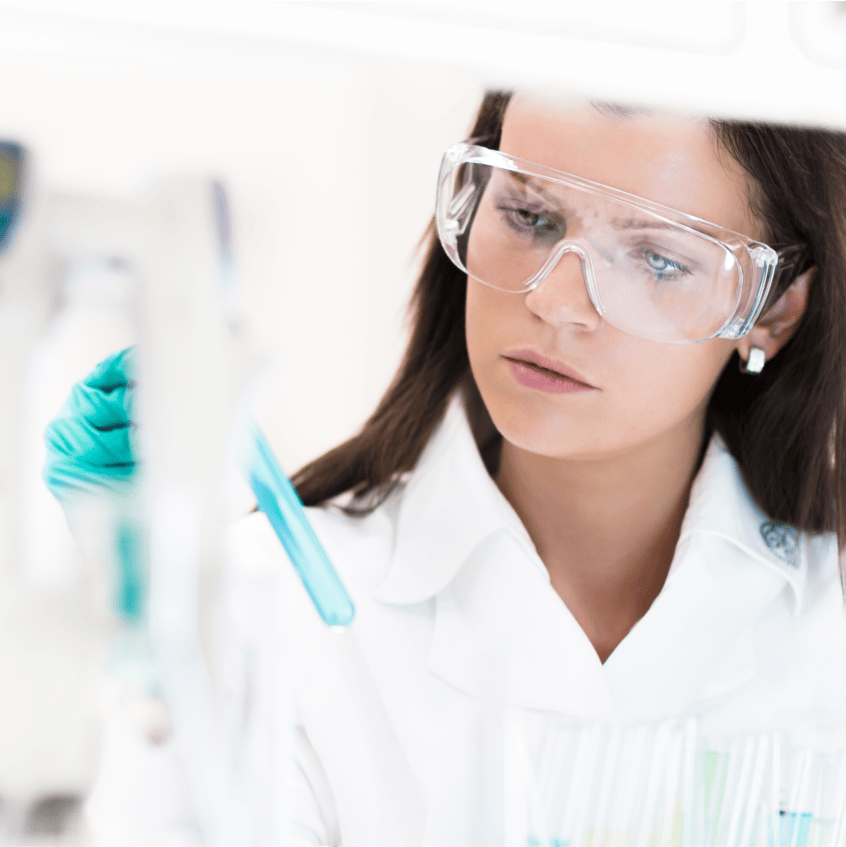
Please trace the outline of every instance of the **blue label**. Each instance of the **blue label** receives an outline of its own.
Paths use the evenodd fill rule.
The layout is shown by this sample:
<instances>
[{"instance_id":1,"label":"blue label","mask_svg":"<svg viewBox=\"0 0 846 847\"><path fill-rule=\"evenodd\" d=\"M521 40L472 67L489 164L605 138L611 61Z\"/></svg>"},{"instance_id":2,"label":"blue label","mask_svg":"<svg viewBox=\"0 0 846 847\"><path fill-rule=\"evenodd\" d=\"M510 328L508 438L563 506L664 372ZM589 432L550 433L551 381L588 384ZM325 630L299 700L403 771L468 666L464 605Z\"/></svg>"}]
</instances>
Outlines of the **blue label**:
<instances>
[{"instance_id":1,"label":"blue label","mask_svg":"<svg viewBox=\"0 0 846 847\"><path fill-rule=\"evenodd\" d=\"M779 558L794 568L799 568L798 531L790 525L773 521L762 523L760 530L763 539L769 549Z\"/></svg>"}]
</instances>

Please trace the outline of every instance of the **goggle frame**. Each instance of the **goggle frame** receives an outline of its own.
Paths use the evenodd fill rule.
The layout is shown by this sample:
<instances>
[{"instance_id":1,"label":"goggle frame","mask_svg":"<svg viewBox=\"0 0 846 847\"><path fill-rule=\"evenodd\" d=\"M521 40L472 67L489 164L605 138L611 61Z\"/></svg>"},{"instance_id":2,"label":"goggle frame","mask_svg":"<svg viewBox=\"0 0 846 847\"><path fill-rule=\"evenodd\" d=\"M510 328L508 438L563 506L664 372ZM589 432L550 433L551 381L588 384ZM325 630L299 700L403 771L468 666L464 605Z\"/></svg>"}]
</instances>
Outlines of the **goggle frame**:
<instances>
[{"instance_id":1,"label":"goggle frame","mask_svg":"<svg viewBox=\"0 0 846 847\"><path fill-rule=\"evenodd\" d=\"M470 273L461 260L458 239L463 235L470 217L461 225L460 216L470 202L477 203L479 197L456 195L446 187L462 165L476 164L499 168L547 180L566 187L617 201L632 209L641 211L719 245L734 257L739 277L737 303L733 314L728 316L719 330L706 338L669 343L698 343L717 337L736 339L748 333L761 314L773 291L779 294L786 287L785 280L793 278L802 268L806 254L805 245L790 245L779 249L708 221L609 186L507 154L468 140L452 145L444 154L439 175L435 217L438 236L445 251L453 263L466 273ZM539 283L533 276L534 282L520 289L497 289L517 293L526 293ZM592 292L590 298L601 315L603 311Z\"/></svg>"}]
</instances>

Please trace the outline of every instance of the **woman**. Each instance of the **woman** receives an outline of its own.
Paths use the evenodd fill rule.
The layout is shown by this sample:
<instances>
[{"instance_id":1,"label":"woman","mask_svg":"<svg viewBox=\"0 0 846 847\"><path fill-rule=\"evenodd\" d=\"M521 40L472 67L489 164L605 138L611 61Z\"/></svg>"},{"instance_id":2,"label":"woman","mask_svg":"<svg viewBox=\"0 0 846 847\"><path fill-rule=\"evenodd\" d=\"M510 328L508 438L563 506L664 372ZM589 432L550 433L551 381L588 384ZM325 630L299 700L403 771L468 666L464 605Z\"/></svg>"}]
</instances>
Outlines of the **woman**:
<instances>
[{"instance_id":1,"label":"woman","mask_svg":"<svg viewBox=\"0 0 846 847\"><path fill-rule=\"evenodd\" d=\"M707 731L846 729L846 646L836 544L846 542L844 396L846 381L846 139L834 132L704 120L614 107L564 103L530 95L489 93L483 102L468 145L451 149L442 172L437 225L415 295L413 336L397 378L359 435L302 469L293 480L307 506L311 520L357 607L356 644L339 645L310 607L264 517L257 513L234 527L230 539L242 635L256 655L270 655L253 618L262 603L284 622L291 654L284 681L296 700L290 718L297 758L283 795L291 835L307 843L502 843L511 801L503 786L500 711L519 716L529 759L544 748L541 725L553 720L649 723L694 716ZM571 843L575 836L553 800L525 832L528 842Z\"/></svg>"}]
</instances>

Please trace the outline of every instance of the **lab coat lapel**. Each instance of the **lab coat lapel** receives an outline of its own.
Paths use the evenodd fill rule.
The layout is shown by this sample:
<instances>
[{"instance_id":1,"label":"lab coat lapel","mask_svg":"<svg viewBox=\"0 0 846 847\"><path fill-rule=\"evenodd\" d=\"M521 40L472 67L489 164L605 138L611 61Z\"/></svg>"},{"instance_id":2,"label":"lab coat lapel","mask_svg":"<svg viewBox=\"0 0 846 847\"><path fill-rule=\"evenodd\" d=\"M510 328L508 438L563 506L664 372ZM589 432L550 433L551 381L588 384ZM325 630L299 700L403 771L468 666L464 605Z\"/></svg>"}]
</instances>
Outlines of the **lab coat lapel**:
<instances>
[{"instance_id":1,"label":"lab coat lapel","mask_svg":"<svg viewBox=\"0 0 846 847\"><path fill-rule=\"evenodd\" d=\"M732 690L751 678L757 672L752 637L752 626L789 584L796 614L800 610L807 568L804 548L793 529L770 521L753 503L741 480L738 467L719 439L714 437L693 488L676 552L665 586L645 616L633 628L604 664L607 678L626 720L653 720L685 712L697 702Z\"/></svg>"},{"instance_id":2,"label":"lab coat lapel","mask_svg":"<svg viewBox=\"0 0 846 847\"><path fill-rule=\"evenodd\" d=\"M504 529L475 550L455 579L437 597L433 640L427 664L432 673L463 693L503 704L550 711L587 719L612 720L617 717L617 710L599 658L581 627L509 530Z\"/></svg>"},{"instance_id":3,"label":"lab coat lapel","mask_svg":"<svg viewBox=\"0 0 846 847\"><path fill-rule=\"evenodd\" d=\"M377 601L400 605L416 603L432 597L449 582L479 544L502 527L505 520L502 507L504 500L485 469L467 421L463 402L460 395L453 398L444 419L430 441L403 490L391 563L385 578L372 594Z\"/></svg>"},{"instance_id":4,"label":"lab coat lapel","mask_svg":"<svg viewBox=\"0 0 846 847\"><path fill-rule=\"evenodd\" d=\"M784 579L745 557L738 557L729 542L716 536L702 534L691 540L684 568L664 589L646 614L619 645L605 663L607 677L625 720L654 720L684 713L701 696L727 692L751 678L756 671L751 639L751 626L784 588Z\"/></svg>"},{"instance_id":5,"label":"lab coat lapel","mask_svg":"<svg viewBox=\"0 0 846 847\"><path fill-rule=\"evenodd\" d=\"M558 597L524 527L487 474L472 436L461 397L457 396L402 491L392 558L386 576L371 596L381 602L406 606L435 597L435 620L428 669L464 694L591 719L651 720L682 713L697 701L736 688L756 672L750 627L786 586L791 585L796 615L800 611L805 582L805 550L792 529L768 520L749 498L735 463L718 437L714 437L693 487L676 554L663 590L650 609L602 666L584 632Z\"/></svg>"},{"instance_id":6,"label":"lab coat lapel","mask_svg":"<svg viewBox=\"0 0 846 847\"><path fill-rule=\"evenodd\" d=\"M429 671L461 692L487 700L592 717L615 714L602 666L587 637L551 587L549 577L523 525L487 473L470 430L461 398L457 396L406 485L402 495L391 567L371 596L381 602L399 605L417 603L435 596L434 634L428 661Z\"/></svg>"}]
</instances>

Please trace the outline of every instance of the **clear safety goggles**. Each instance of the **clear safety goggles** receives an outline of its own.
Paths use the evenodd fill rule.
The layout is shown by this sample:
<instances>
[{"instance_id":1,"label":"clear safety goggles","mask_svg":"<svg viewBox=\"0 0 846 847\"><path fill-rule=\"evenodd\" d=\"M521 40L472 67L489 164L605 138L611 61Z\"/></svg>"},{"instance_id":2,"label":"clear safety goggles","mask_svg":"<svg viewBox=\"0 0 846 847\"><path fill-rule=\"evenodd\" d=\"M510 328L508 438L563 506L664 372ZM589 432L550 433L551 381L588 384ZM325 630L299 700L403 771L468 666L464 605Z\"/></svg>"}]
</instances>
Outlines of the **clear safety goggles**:
<instances>
[{"instance_id":1,"label":"clear safety goggles","mask_svg":"<svg viewBox=\"0 0 846 847\"><path fill-rule=\"evenodd\" d=\"M523 293L533 290L568 252L579 257L588 295L598 314L618 329L633 335L662 342L693 343L716 337L739 338L750 330L773 292L780 292L799 270L806 251L802 244L776 249L700 219L596 183L464 141L449 148L444 156L439 179L436 220L440 241L451 260L472 278L500 290Z\"/></svg>"}]
</instances>

